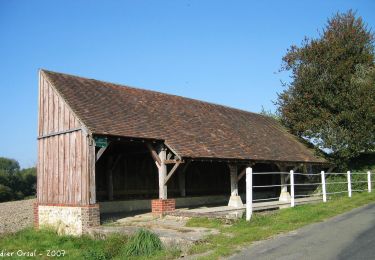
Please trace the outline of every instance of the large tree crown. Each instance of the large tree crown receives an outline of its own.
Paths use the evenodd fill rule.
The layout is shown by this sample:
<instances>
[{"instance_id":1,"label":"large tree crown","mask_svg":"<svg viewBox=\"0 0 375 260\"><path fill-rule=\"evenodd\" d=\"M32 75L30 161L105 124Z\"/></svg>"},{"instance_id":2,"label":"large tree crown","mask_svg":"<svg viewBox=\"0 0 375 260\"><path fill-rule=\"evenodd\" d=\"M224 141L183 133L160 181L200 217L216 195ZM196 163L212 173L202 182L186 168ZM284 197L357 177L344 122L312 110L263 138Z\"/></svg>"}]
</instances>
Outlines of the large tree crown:
<instances>
[{"instance_id":1,"label":"large tree crown","mask_svg":"<svg viewBox=\"0 0 375 260\"><path fill-rule=\"evenodd\" d=\"M337 13L329 20L317 38L311 38L305 37L300 46L292 45L283 58L282 69L291 73L291 80L286 85L286 89L278 95L277 104L282 123L288 127L293 133L315 143L319 149L328 150L337 158L349 158L361 152L375 148L375 100L374 35L371 30L355 12L350 10L345 13Z\"/></svg>"}]
</instances>

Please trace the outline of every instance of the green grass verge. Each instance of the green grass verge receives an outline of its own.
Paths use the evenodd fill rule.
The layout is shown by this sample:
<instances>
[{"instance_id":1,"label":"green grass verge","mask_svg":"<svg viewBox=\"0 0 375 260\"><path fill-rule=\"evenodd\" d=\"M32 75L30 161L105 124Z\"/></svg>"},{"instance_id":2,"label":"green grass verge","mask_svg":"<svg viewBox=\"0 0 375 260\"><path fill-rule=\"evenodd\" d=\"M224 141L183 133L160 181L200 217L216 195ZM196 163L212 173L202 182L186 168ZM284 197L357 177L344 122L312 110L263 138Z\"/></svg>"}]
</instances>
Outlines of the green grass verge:
<instances>
[{"instance_id":1,"label":"green grass verge","mask_svg":"<svg viewBox=\"0 0 375 260\"><path fill-rule=\"evenodd\" d=\"M129 238L125 236L117 235L113 235L104 240L96 239L86 236L79 237L69 236L59 236L55 231L46 229L34 230L33 228L29 228L14 234L6 235L0 238L0 252L14 252L13 256L9 259L30 259L29 257L17 256L17 252L20 250L33 253L36 250L37 259L49 259L52 257L47 254L65 253L63 257L56 257L66 259L88 259L92 260L121 259L174 259L181 253L177 250L171 249L166 250L162 248L158 237L150 233L143 230L138 233L134 236ZM133 253L138 254L133 257Z\"/></svg>"},{"instance_id":2,"label":"green grass verge","mask_svg":"<svg viewBox=\"0 0 375 260\"><path fill-rule=\"evenodd\" d=\"M353 193L353 198L342 197L338 197L325 203L308 204L266 213L255 213L249 223L242 219L229 226L218 220L213 220L205 218L194 218L188 221L187 226L192 227L200 227L217 228L221 234L209 236L206 241L194 246L190 249L190 254L196 254L209 251L209 254L201 257L200 259L217 259L221 257L230 255L237 251L242 247L250 244L255 241L263 240L282 233L297 229L308 224L322 221L326 219L375 201L375 192L371 193Z\"/></svg>"},{"instance_id":3,"label":"green grass verge","mask_svg":"<svg viewBox=\"0 0 375 260\"><path fill-rule=\"evenodd\" d=\"M275 235L296 229L308 224L321 221L339 214L375 201L375 193L354 193L352 198L338 197L326 203L309 204L277 211L254 214L252 219L249 223L242 219L229 225L219 220L203 218L193 218L187 222L188 227L205 227L218 229L220 234L210 236L203 242L192 247L189 254L210 252L200 259L215 259L232 254L242 247L250 244L255 241L266 239ZM52 253L65 251L65 259L145 259L149 260L156 259L176 259L180 254L179 249L163 249L157 238L148 232L141 231L135 236L129 238L125 236L113 235L104 240L87 237L59 236L54 231L45 229L35 230L30 228L11 235L6 235L0 238L0 252L12 252L16 255L17 251L30 252L36 251L38 258L45 259L52 258L47 256L48 250ZM26 257L16 256L11 259L27 259Z\"/></svg>"}]
</instances>

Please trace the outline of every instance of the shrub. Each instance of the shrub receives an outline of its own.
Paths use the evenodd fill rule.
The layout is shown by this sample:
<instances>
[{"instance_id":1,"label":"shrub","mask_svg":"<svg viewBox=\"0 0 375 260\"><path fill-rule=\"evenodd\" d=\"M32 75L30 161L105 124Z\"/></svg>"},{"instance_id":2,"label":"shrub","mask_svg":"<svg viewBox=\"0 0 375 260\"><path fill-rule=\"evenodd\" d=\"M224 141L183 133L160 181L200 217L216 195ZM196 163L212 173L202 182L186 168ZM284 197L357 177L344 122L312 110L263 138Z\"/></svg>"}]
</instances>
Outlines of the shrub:
<instances>
[{"instance_id":1,"label":"shrub","mask_svg":"<svg viewBox=\"0 0 375 260\"><path fill-rule=\"evenodd\" d=\"M3 158L0 158L0 202L15 200L23 199L26 197L34 196L36 192L36 168L34 167L20 170L17 162L13 160L7 160Z\"/></svg>"},{"instance_id":2,"label":"shrub","mask_svg":"<svg viewBox=\"0 0 375 260\"><path fill-rule=\"evenodd\" d=\"M132 237L130 239L124 248L123 254L126 256L138 256L142 255L149 256L163 249L162 243L157 235L149 231L144 229L139 229L136 234Z\"/></svg>"},{"instance_id":3,"label":"shrub","mask_svg":"<svg viewBox=\"0 0 375 260\"><path fill-rule=\"evenodd\" d=\"M340 192L347 191L348 189L347 180L347 176L345 175L328 175L326 179L326 183L327 183L326 187L327 193L336 192ZM353 191L358 190L367 190L367 175L365 174L352 174L351 177L352 189ZM329 183L333 183L334 184L329 184ZM345 182L347 183L342 183ZM341 193L344 194L346 193Z\"/></svg>"},{"instance_id":4,"label":"shrub","mask_svg":"<svg viewBox=\"0 0 375 260\"><path fill-rule=\"evenodd\" d=\"M13 197L12 190L7 186L0 184L0 202L8 201L13 199Z\"/></svg>"}]
</instances>

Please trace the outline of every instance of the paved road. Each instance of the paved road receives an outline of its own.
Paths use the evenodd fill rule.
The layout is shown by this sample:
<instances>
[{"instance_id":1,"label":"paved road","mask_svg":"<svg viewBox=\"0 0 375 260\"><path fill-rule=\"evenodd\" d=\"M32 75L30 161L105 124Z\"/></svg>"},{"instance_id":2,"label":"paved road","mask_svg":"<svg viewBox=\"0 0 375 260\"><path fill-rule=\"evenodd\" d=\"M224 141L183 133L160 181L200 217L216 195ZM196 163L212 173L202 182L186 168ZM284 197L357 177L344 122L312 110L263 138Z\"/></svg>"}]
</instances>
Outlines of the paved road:
<instances>
[{"instance_id":1,"label":"paved road","mask_svg":"<svg viewBox=\"0 0 375 260\"><path fill-rule=\"evenodd\" d=\"M293 232L268 240L255 243L251 246L240 253L231 257L230 260L249 259L254 259L258 260L267 259L275 259L279 260L290 259L317 259L321 260L326 259L375 259L375 203L363 207L349 212L331 219L325 222L310 225Z\"/></svg>"}]
</instances>

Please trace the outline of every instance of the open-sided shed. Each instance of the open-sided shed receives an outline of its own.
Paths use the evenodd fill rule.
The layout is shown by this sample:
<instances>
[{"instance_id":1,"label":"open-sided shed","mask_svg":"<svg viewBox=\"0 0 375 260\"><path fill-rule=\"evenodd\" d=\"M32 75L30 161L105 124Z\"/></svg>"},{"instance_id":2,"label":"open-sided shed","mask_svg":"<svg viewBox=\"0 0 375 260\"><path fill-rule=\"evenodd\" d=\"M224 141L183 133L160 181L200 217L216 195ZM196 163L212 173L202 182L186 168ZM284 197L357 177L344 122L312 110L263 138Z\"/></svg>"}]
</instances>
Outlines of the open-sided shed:
<instances>
[{"instance_id":1,"label":"open-sided shed","mask_svg":"<svg viewBox=\"0 0 375 260\"><path fill-rule=\"evenodd\" d=\"M244 168L249 165L271 172L301 165L318 165L327 163L324 159L317 156L276 121L268 117L228 107L177 96L49 71L41 70L39 76L38 178L37 185L37 202L35 206L35 225L44 224L59 225L70 233L81 234L91 226L100 225L100 213L124 210L138 210L150 208L153 212L159 214L173 210L177 206L190 206L205 203L217 203L221 200L229 198L229 205L237 206L242 204L239 190L243 185ZM254 180L260 182L281 182L274 175L269 178Z\"/></svg>"}]
</instances>

